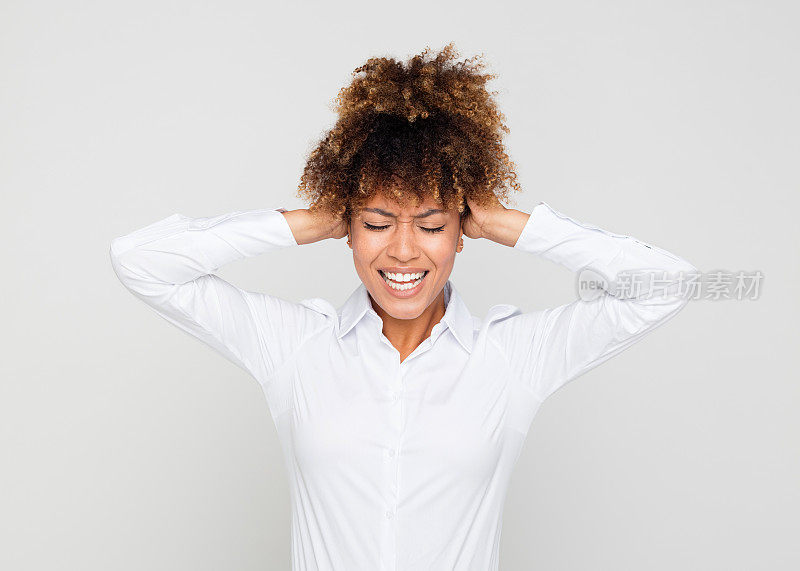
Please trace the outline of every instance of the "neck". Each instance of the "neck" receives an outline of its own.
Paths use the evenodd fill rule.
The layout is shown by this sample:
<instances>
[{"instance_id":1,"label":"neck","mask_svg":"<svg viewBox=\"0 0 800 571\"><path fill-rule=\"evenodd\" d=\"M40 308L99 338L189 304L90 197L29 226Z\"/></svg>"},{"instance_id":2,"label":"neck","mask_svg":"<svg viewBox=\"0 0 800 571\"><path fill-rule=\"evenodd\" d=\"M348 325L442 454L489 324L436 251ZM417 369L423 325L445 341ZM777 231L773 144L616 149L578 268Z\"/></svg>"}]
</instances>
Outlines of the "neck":
<instances>
[{"instance_id":1,"label":"neck","mask_svg":"<svg viewBox=\"0 0 800 571\"><path fill-rule=\"evenodd\" d=\"M413 319L397 319L388 314L370 298L373 308L383 321L383 334L400 353L401 362L417 348L423 341L429 337L434 326L441 321L445 313L444 287L435 300L417 317Z\"/></svg>"}]
</instances>

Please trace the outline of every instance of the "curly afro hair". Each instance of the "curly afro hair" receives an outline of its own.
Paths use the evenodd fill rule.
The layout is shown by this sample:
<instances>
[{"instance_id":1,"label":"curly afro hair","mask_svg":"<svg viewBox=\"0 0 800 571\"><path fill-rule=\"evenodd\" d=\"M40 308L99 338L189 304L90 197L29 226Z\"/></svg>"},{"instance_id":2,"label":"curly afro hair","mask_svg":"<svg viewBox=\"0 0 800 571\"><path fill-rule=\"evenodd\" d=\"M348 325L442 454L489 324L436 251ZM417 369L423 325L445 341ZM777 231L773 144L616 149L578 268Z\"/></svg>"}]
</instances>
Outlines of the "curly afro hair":
<instances>
[{"instance_id":1,"label":"curly afro hair","mask_svg":"<svg viewBox=\"0 0 800 571\"><path fill-rule=\"evenodd\" d=\"M309 202L309 210L342 216L347 219L378 191L403 204L417 205L429 195L446 209L456 208L463 218L468 212L466 197L482 206L498 200L507 202L509 190L520 191L514 164L505 152L502 135L509 132L495 102L484 85L496 75L481 73L484 66L479 55L458 63L458 54L452 42L433 58L428 57L430 47L411 58L406 64L387 57L371 58L354 70L351 84L341 89L334 102L338 120L309 155L297 191L299 197Z\"/></svg>"}]
</instances>

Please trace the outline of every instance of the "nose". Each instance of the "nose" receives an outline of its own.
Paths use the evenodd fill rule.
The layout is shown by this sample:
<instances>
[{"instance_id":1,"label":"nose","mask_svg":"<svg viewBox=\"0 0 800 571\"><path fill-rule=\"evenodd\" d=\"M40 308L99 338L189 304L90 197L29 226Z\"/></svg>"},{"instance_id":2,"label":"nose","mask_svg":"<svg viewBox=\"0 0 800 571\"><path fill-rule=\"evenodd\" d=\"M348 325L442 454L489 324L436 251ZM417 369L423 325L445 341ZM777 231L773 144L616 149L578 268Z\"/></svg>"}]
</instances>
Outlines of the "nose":
<instances>
[{"instance_id":1,"label":"nose","mask_svg":"<svg viewBox=\"0 0 800 571\"><path fill-rule=\"evenodd\" d=\"M387 254L401 262L406 262L414 259L419 256L418 244L414 230L413 221L404 222L399 221L392 233L386 250Z\"/></svg>"}]
</instances>

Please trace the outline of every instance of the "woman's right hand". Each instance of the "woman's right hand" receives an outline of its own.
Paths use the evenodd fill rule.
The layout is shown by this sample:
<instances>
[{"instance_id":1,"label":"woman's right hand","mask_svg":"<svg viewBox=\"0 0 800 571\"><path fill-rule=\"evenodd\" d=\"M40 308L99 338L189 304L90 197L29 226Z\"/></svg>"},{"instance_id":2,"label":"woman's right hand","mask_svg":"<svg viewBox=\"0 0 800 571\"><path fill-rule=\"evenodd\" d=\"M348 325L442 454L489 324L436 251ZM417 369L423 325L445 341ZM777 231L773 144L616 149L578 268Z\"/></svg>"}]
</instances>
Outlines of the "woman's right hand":
<instances>
[{"instance_id":1,"label":"woman's right hand","mask_svg":"<svg viewBox=\"0 0 800 571\"><path fill-rule=\"evenodd\" d=\"M348 235L348 225L346 220L341 216L337 216L333 217L329 216L324 217L320 216L319 218L321 226L328 229L328 237L334 239L340 239Z\"/></svg>"},{"instance_id":2,"label":"woman's right hand","mask_svg":"<svg viewBox=\"0 0 800 571\"><path fill-rule=\"evenodd\" d=\"M329 238L338 239L348 236L348 223L342 216L332 216L319 212L313 214L306 208L282 212L287 221L298 245L307 244Z\"/></svg>"}]
</instances>

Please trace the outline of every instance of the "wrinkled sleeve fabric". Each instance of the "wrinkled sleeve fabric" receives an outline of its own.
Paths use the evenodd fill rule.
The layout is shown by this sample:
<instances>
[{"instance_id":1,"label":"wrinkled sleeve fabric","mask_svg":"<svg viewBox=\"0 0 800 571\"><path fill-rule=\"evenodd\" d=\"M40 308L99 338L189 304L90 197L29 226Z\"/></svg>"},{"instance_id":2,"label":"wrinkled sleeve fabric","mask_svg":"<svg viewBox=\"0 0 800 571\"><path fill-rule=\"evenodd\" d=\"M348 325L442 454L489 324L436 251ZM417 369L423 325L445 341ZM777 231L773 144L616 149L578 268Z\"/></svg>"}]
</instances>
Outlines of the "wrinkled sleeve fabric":
<instances>
[{"instance_id":1,"label":"wrinkled sleeve fabric","mask_svg":"<svg viewBox=\"0 0 800 571\"><path fill-rule=\"evenodd\" d=\"M626 235L616 234L566 216L541 201L533 210L514 248L550 260L584 276L594 276L601 286L595 299L587 299L583 296L573 302L552 308L524 313L518 310L495 324L494 332L506 356L514 378L525 385L540 403L567 383L621 352L676 315L689 301L681 285L686 276L697 271L689 262L664 250ZM629 287L638 281L640 287Z\"/></svg>"},{"instance_id":2,"label":"wrinkled sleeve fabric","mask_svg":"<svg viewBox=\"0 0 800 571\"><path fill-rule=\"evenodd\" d=\"M110 249L111 263L118 278L127 289L170 323L205 343L260 381L268 377L299 348L309 334L324 323L325 316L302 304L289 301L264 293L243 290L213 273L228 263L274 250L298 245L280 208L233 212L208 218L191 218L177 213L112 241ZM271 272L276 273L282 270L273 266Z\"/></svg>"}]
</instances>

